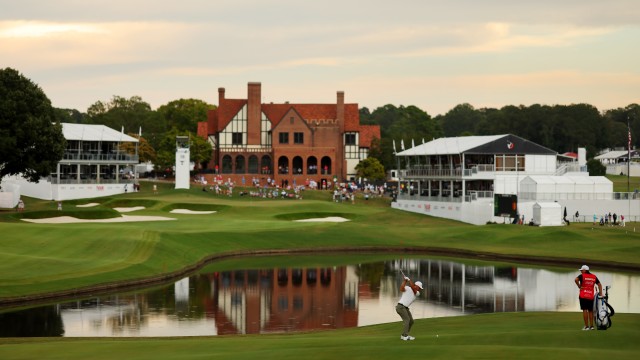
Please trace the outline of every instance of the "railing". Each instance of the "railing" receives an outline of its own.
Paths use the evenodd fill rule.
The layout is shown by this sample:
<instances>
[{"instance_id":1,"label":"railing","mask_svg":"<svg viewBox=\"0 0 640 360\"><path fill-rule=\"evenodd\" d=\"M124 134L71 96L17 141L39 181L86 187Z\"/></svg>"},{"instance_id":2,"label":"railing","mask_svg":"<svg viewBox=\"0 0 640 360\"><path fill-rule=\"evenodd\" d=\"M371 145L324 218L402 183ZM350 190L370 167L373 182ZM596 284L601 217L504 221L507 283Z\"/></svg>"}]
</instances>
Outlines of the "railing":
<instances>
[{"instance_id":1,"label":"railing","mask_svg":"<svg viewBox=\"0 0 640 360\"><path fill-rule=\"evenodd\" d=\"M467 195L465 197L465 202L468 202L475 201L482 198L493 198L494 194L493 191L467 191Z\"/></svg>"},{"instance_id":2,"label":"railing","mask_svg":"<svg viewBox=\"0 0 640 360\"><path fill-rule=\"evenodd\" d=\"M597 193L547 193L525 192L519 192L519 200L547 201L568 200L640 200L640 193L632 192L619 192Z\"/></svg>"},{"instance_id":3,"label":"railing","mask_svg":"<svg viewBox=\"0 0 640 360\"><path fill-rule=\"evenodd\" d=\"M408 193L400 193L397 198L403 200L417 200L422 201L445 202L469 202L484 198L493 198L493 191L468 191L464 197L461 196L461 191L455 191L453 197L449 196L450 192L444 190L442 195L438 195L439 191L432 191L431 196L427 195L425 196L426 192L419 196L416 191L412 194Z\"/></svg>"},{"instance_id":4,"label":"railing","mask_svg":"<svg viewBox=\"0 0 640 360\"><path fill-rule=\"evenodd\" d=\"M565 163L558 166L555 173L555 176L561 176L567 173L568 172L588 172L587 166L585 165L581 166L577 163Z\"/></svg>"},{"instance_id":5,"label":"railing","mask_svg":"<svg viewBox=\"0 0 640 360\"><path fill-rule=\"evenodd\" d=\"M594 221L593 214L589 214L585 215L580 214L577 219L575 216L567 217L571 221L581 223L591 223L595 225L599 225L600 219L603 218L603 214L595 214L596 218ZM629 215L631 216L624 215L625 217L624 221L626 227L631 222L636 222L640 221L640 215ZM615 225L611 223L602 224L605 228L610 227L615 227L622 226L622 222L620 218L618 218ZM634 224L635 227L638 224Z\"/></svg>"},{"instance_id":6,"label":"railing","mask_svg":"<svg viewBox=\"0 0 640 360\"><path fill-rule=\"evenodd\" d=\"M416 200L423 201L444 202L463 202L463 198L461 197L438 196L429 196L411 195L407 193L398 194L397 199L402 200Z\"/></svg>"},{"instance_id":7,"label":"railing","mask_svg":"<svg viewBox=\"0 0 640 360\"><path fill-rule=\"evenodd\" d=\"M220 152L227 153L269 153L272 151L272 147L248 147L245 145L237 145L239 146L235 146L229 147L230 146L222 147L220 148Z\"/></svg>"},{"instance_id":8,"label":"railing","mask_svg":"<svg viewBox=\"0 0 640 360\"><path fill-rule=\"evenodd\" d=\"M106 154L98 153L75 153L65 152L63 155L62 161L66 160L69 161L95 161L112 162L116 161L133 162L138 162L140 156L121 153Z\"/></svg>"},{"instance_id":9,"label":"railing","mask_svg":"<svg viewBox=\"0 0 640 360\"><path fill-rule=\"evenodd\" d=\"M405 178L416 178L420 177L429 178L461 178L462 176L469 177L480 172L494 172L496 167L492 164L477 164L468 169L462 169L459 167L453 168L443 168L438 166L424 165L416 165L412 166L408 169L400 170L400 177Z\"/></svg>"},{"instance_id":10,"label":"railing","mask_svg":"<svg viewBox=\"0 0 640 360\"><path fill-rule=\"evenodd\" d=\"M102 179L102 177L98 183L98 179L82 179L78 180L77 178L61 179L58 182L58 178L51 178L47 180L52 184L110 184L121 183L119 184L133 183L134 181L133 179L129 179L121 178L117 180L115 179Z\"/></svg>"}]
</instances>

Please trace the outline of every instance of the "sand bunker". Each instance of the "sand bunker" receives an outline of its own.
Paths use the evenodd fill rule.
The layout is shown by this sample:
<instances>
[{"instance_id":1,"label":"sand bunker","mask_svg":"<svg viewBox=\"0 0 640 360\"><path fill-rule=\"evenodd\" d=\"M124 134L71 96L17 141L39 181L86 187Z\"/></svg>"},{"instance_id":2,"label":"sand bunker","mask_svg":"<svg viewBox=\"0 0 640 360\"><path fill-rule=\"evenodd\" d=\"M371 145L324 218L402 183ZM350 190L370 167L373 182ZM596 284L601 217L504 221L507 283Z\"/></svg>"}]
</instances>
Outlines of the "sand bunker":
<instances>
[{"instance_id":1,"label":"sand bunker","mask_svg":"<svg viewBox=\"0 0 640 360\"><path fill-rule=\"evenodd\" d=\"M173 209L175 210L171 210L170 213L181 214L212 214L216 212L217 211L197 211L185 209Z\"/></svg>"},{"instance_id":2,"label":"sand bunker","mask_svg":"<svg viewBox=\"0 0 640 360\"><path fill-rule=\"evenodd\" d=\"M80 223L106 223L129 222L154 221L159 221L176 220L175 218L171 218L158 216L135 216L121 215L123 216L118 218L100 219L80 219L68 216L64 216L51 218L37 219L21 219L24 221L35 223L57 224Z\"/></svg>"},{"instance_id":3,"label":"sand bunker","mask_svg":"<svg viewBox=\"0 0 640 360\"><path fill-rule=\"evenodd\" d=\"M126 212L130 212L145 209L145 207L143 206L139 206L135 207L118 207L113 209L115 210L122 213Z\"/></svg>"},{"instance_id":4,"label":"sand bunker","mask_svg":"<svg viewBox=\"0 0 640 360\"><path fill-rule=\"evenodd\" d=\"M298 222L345 222L350 220L340 217L327 217L325 218L314 218L310 219L296 220Z\"/></svg>"},{"instance_id":5,"label":"sand bunker","mask_svg":"<svg viewBox=\"0 0 640 360\"><path fill-rule=\"evenodd\" d=\"M99 203L87 203L89 204L76 205L76 207L79 207L83 208L88 207L92 207L100 205Z\"/></svg>"}]
</instances>

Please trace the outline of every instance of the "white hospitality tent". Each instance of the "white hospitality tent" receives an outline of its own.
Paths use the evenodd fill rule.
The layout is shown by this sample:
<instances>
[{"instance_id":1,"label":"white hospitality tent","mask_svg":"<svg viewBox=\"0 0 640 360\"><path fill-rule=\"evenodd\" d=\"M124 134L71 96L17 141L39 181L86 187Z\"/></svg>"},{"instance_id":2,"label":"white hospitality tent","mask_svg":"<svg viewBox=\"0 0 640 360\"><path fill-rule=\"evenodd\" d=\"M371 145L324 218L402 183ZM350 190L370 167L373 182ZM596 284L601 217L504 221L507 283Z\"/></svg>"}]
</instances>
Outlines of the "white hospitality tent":
<instances>
[{"instance_id":1,"label":"white hospitality tent","mask_svg":"<svg viewBox=\"0 0 640 360\"><path fill-rule=\"evenodd\" d=\"M538 202L533 205L533 220L534 224L541 226L562 226L562 207L559 203L555 202Z\"/></svg>"},{"instance_id":2,"label":"white hospitality tent","mask_svg":"<svg viewBox=\"0 0 640 360\"><path fill-rule=\"evenodd\" d=\"M613 191L613 184L610 180L603 176L558 176L532 175L524 178L520 184L520 191L524 199L539 200L591 199L592 200L604 198L605 194L611 194Z\"/></svg>"}]
</instances>

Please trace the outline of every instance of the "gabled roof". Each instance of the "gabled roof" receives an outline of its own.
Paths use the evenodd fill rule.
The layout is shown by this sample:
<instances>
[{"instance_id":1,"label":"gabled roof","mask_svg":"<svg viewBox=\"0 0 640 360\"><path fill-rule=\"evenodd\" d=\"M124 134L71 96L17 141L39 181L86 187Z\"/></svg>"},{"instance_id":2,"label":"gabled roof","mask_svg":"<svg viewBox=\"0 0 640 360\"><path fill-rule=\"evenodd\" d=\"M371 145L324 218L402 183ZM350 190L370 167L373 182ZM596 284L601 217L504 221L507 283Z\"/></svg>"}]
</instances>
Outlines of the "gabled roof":
<instances>
[{"instance_id":1,"label":"gabled roof","mask_svg":"<svg viewBox=\"0 0 640 360\"><path fill-rule=\"evenodd\" d=\"M288 111L294 109L306 122L319 121L337 121L337 103L327 104L294 104L286 103L282 104L266 103L260 105L262 112L271 123L273 129L285 116ZM222 131L239 111L244 106L248 104L248 100L244 99L235 99L221 98L219 106L215 109L209 110L206 129L198 130L203 133L214 133ZM358 104L354 103L344 104L344 131L348 132L352 131L361 133L361 146L368 147L373 138L380 138L380 130L378 125L374 125L366 126L360 125L360 117Z\"/></svg>"},{"instance_id":2,"label":"gabled roof","mask_svg":"<svg viewBox=\"0 0 640 360\"><path fill-rule=\"evenodd\" d=\"M359 146L361 147L370 148L373 139L375 138L380 139L380 127L377 125L360 125L359 132Z\"/></svg>"},{"instance_id":3,"label":"gabled roof","mask_svg":"<svg viewBox=\"0 0 640 360\"><path fill-rule=\"evenodd\" d=\"M209 111L213 113L213 120L217 126L216 131L222 131L240 110L244 106L249 102L243 99L224 99L224 104L219 104L218 108L213 110Z\"/></svg>"},{"instance_id":4,"label":"gabled roof","mask_svg":"<svg viewBox=\"0 0 640 360\"><path fill-rule=\"evenodd\" d=\"M597 160L612 159L621 159L619 158L626 159L629 155L629 151L627 150L619 150L614 151L610 151L606 153L593 157ZM639 154L638 150L631 150L631 157L637 157L640 155Z\"/></svg>"},{"instance_id":5,"label":"gabled roof","mask_svg":"<svg viewBox=\"0 0 640 360\"><path fill-rule=\"evenodd\" d=\"M429 142L403 151L397 154L397 156L438 155L477 154L558 154L554 151L517 136L510 134L504 134L502 135L476 136L442 138L433 140Z\"/></svg>"},{"instance_id":6,"label":"gabled roof","mask_svg":"<svg viewBox=\"0 0 640 360\"><path fill-rule=\"evenodd\" d=\"M66 140L93 141L133 142L138 142L138 139L135 138L106 126L102 125L72 124L74 123L62 123L63 134Z\"/></svg>"},{"instance_id":7,"label":"gabled roof","mask_svg":"<svg viewBox=\"0 0 640 360\"><path fill-rule=\"evenodd\" d=\"M488 142L496 140L506 135L496 135L494 136L479 136L457 137L435 139L431 141L403 151L397 154L399 156L426 155L435 155L458 154L464 153L470 149L475 148Z\"/></svg>"},{"instance_id":8,"label":"gabled roof","mask_svg":"<svg viewBox=\"0 0 640 360\"><path fill-rule=\"evenodd\" d=\"M283 117L288 115L289 117L292 113L296 114L299 119L296 119L296 122L300 122L308 129L310 128L309 123L305 122L303 117L297 112L295 108L291 107L290 107L288 111L287 110L283 116ZM281 121L274 125L272 123L271 131L276 131L278 126L279 125L284 122Z\"/></svg>"}]
</instances>

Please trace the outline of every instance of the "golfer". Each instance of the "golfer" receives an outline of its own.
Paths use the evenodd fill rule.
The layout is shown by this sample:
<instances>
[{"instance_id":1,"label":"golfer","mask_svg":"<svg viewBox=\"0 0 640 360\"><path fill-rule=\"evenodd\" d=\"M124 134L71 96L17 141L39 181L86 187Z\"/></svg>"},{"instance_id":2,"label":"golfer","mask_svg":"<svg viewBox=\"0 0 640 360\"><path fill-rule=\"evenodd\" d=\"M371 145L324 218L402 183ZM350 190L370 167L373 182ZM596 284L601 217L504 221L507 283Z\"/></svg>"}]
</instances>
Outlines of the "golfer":
<instances>
[{"instance_id":1,"label":"golfer","mask_svg":"<svg viewBox=\"0 0 640 360\"><path fill-rule=\"evenodd\" d=\"M405 341L415 339L415 337L410 336L409 333L414 322L412 315L409 309L409 307L419 295L419 290L423 289L422 282L418 281L412 283L410 279L405 276L400 287L401 297L396 307L396 311L402 319L404 324L403 331L400 338Z\"/></svg>"},{"instance_id":2,"label":"golfer","mask_svg":"<svg viewBox=\"0 0 640 360\"><path fill-rule=\"evenodd\" d=\"M593 313L595 293L594 289L597 284L600 297L603 296L601 283L595 275L590 273L588 265L584 265L579 269L581 273L575 278L575 282L580 290L579 297L580 307L583 312L584 327L581 330L594 330L594 317Z\"/></svg>"}]
</instances>

